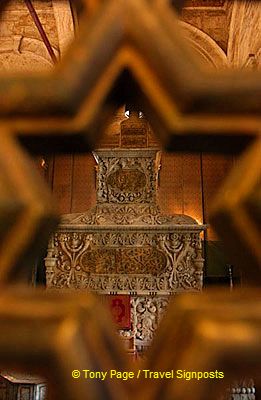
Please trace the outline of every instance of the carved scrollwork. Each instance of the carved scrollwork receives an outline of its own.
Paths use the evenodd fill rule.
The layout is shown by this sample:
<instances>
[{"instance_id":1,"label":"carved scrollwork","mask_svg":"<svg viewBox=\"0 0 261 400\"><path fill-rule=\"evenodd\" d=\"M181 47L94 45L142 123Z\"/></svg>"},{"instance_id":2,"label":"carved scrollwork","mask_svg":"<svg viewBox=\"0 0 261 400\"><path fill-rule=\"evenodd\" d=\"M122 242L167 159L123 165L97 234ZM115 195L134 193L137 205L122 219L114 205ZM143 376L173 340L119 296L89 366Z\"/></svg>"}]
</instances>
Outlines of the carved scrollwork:
<instances>
[{"instance_id":1,"label":"carved scrollwork","mask_svg":"<svg viewBox=\"0 0 261 400\"><path fill-rule=\"evenodd\" d=\"M131 323L132 329L124 330L119 330L119 335L125 338L134 338L134 344L135 350L139 352L144 350L150 345L153 338L161 320L167 309L169 302L169 296L131 296Z\"/></svg>"},{"instance_id":2,"label":"carved scrollwork","mask_svg":"<svg viewBox=\"0 0 261 400\"><path fill-rule=\"evenodd\" d=\"M118 249L108 248L88 250L81 254L79 266L85 273L101 274L109 274L113 273L122 274L147 274L158 275L164 272L166 262L166 258L164 253L156 248L147 246L145 247Z\"/></svg>"},{"instance_id":3,"label":"carved scrollwork","mask_svg":"<svg viewBox=\"0 0 261 400\"><path fill-rule=\"evenodd\" d=\"M136 248L128 248L122 251L122 265L124 269L118 272L132 274L137 273L157 275L163 274L165 269L166 263L166 257L164 253L156 248L151 246Z\"/></svg>"},{"instance_id":4,"label":"carved scrollwork","mask_svg":"<svg viewBox=\"0 0 261 400\"><path fill-rule=\"evenodd\" d=\"M137 204L134 206L129 204L127 205L116 206L110 205L98 206L96 210L96 223L99 225L113 224L120 225L131 225L133 224L138 225L151 224L152 221L155 221L155 219L159 213L159 208L151 205Z\"/></svg>"},{"instance_id":5,"label":"carved scrollwork","mask_svg":"<svg viewBox=\"0 0 261 400\"><path fill-rule=\"evenodd\" d=\"M135 342L136 346L148 346L151 342L154 336L156 330L164 314L169 303L169 297L133 297L131 301L133 322Z\"/></svg>"},{"instance_id":6,"label":"carved scrollwork","mask_svg":"<svg viewBox=\"0 0 261 400\"><path fill-rule=\"evenodd\" d=\"M196 289L200 287L200 277L195 273L196 271L202 273L203 267L203 258L201 266L195 264L195 260L198 261L197 257L199 249L201 249L201 245L197 235L189 233L172 233L174 234L162 235L161 234L159 242L160 246L164 251L168 259L166 276L167 274L170 289Z\"/></svg>"},{"instance_id":7,"label":"carved scrollwork","mask_svg":"<svg viewBox=\"0 0 261 400\"><path fill-rule=\"evenodd\" d=\"M142 294L153 292L160 294L189 290L201 290L203 263L200 234L201 228L193 218L183 215L166 216L162 215L156 201L159 163L159 151L146 149L126 150L100 150L94 153L97 163L97 205L88 213L64 216L61 224L48 250L46 261L48 287L65 287L87 289L100 292L136 292Z\"/></svg>"},{"instance_id":8,"label":"carved scrollwork","mask_svg":"<svg viewBox=\"0 0 261 400\"><path fill-rule=\"evenodd\" d=\"M119 225L149 225L147 226L156 225L197 225L197 222L191 217L184 215L179 215L169 216L161 214L159 207L155 205L139 204L124 204L120 205L110 204L99 204L88 213L84 213L64 215L61 222L65 225L110 225L114 224Z\"/></svg>"},{"instance_id":9,"label":"carved scrollwork","mask_svg":"<svg viewBox=\"0 0 261 400\"><path fill-rule=\"evenodd\" d=\"M112 151L97 151L94 155L98 163L97 172L97 202L95 207L87 213L75 214L63 216L61 225L50 242L46 259L47 284L48 288L64 288L83 289L100 293L131 294L131 330L119 332L121 336L130 339L137 351L142 351L150 345L160 321L168 305L170 294L187 291L198 291L202 290L203 263L200 233L204 228L191 217L184 215L162 215L157 202L157 186L159 163L158 151L145 149L134 150L124 150ZM125 141L125 145L130 142L128 137Z\"/></svg>"},{"instance_id":10,"label":"carved scrollwork","mask_svg":"<svg viewBox=\"0 0 261 400\"><path fill-rule=\"evenodd\" d=\"M48 279L48 286L87 288L98 291L154 291L161 292L166 291L171 292L187 290L201 290L202 282L203 259L201 257L201 243L198 232L179 232L159 233L141 232L137 229L133 232L119 232L115 229L110 232L92 232L90 228L87 232L57 232L54 237L52 248L49 253L53 255L55 261ZM48 259L50 264L50 256Z\"/></svg>"},{"instance_id":11,"label":"carved scrollwork","mask_svg":"<svg viewBox=\"0 0 261 400\"><path fill-rule=\"evenodd\" d=\"M129 203L144 203L155 202L157 174L155 161L151 156L155 151L148 152L150 156L145 156L136 158L134 153L131 150L127 151L125 149L125 153L119 153L119 158L108 154L105 155L99 151L95 153L95 157L98 161L97 180L97 199L98 203L116 203L120 204Z\"/></svg>"},{"instance_id":12,"label":"carved scrollwork","mask_svg":"<svg viewBox=\"0 0 261 400\"><path fill-rule=\"evenodd\" d=\"M71 234L62 233L61 235L55 235L54 243L55 249L54 253L56 257L56 267L59 272L53 278L53 283L60 287L70 287L77 283L79 272L81 271L80 258L83 253L89 248L92 239L91 235L74 232Z\"/></svg>"},{"instance_id":13,"label":"carved scrollwork","mask_svg":"<svg viewBox=\"0 0 261 400\"><path fill-rule=\"evenodd\" d=\"M114 191L115 198L117 192L118 196L127 197L130 202L131 202L136 194L138 197L146 185L146 175L142 172L137 169L127 169L119 168L118 170L108 175L107 180L107 184L112 193Z\"/></svg>"}]
</instances>

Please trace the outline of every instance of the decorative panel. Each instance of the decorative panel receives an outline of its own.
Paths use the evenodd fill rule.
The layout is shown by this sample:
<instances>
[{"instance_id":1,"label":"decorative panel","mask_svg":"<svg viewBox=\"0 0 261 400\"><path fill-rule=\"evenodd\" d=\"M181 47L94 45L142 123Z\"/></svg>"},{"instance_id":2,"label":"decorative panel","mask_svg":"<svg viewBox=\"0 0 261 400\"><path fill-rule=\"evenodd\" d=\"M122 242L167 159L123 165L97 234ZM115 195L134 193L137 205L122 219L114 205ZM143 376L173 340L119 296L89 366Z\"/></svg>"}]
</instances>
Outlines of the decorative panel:
<instances>
[{"instance_id":1,"label":"decorative panel","mask_svg":"<svg viewBox=\"0 0 261 400\"><path fill-rule=\"evenodd\" d=\"M166 311L167 307L169 303L169 296L156 296L154 297L133 297L131 302L132 308L132 314L134 331L133 333L136 347L138 351L142 351L150 346L155 334L156 329L157 329L162 318Z\"/></svg>"},{"instance_id":2,"label":"decorative panel","mask_svg":"<svg viewBox=\"0 0 261 400\"><path fill-rule=\"evenodd\" d=\"M47 285L51 288L73 288L94 290L99 292L146 293L154 292L167 293L188 290L202 290L203 264L200 234L201 229L197 225L184 227L169 227L159 226L149 230L135 228L127 232L121 227L112 227L108 229L86 227L80 231L79 227L73 225L69 228L67 224L67 227L61 225L59 231L54 236L54 240L50 243L46 260L47 274Z\"/></svg>"},{"instance_id":3,"label":"decorative panel","mask_svg":"<svg viewBox=\"0 0 261 400\"><path fill-rule=\"evenodd\" d=\"M121 123L121 140L122 148L97 150L93 153L97 164L97 173L96 182L97 202L95 207L88 212L64 215L60 225L49 244L48 253L45 260L47 287L53 289L73 288L94 291L103 294L127 294L132 296L132 321L134 342L137 350L138 343L146 348L150 343L163 311L166 307L169 294L186 291L201 291L203 282L203 266L202 247L200 235L205 227L198 224L194 218L184 214L164 215L160 210L158 203L158 182L161 154L157 149L141 148L130 149L128 144L136 142L140 145L141 137L147 144L148 136L148 125L144 119L138 117L139 113L130 111L130 118ZM194 155L186 169L194 167ZM187 170L186 177L190 178Z\"/></svg>"},{"instance_id":4,"label":"decorative panel","mask_svg":"<svg viewBox=\"0 0 261 400\"><path fill-rule=\"evenodd\" d=\"M134 151L136 150L119 150L117 151L96 151L94 155L98 163L97 186L97 199L98 203L110 203L110 205L114 203L120 204L139 203L156 203L156 176L154 171L158 169L158 161L155 156L158 153L154 150Z\"/></svg>"},{"instance_id":5,"label":"decorative panel","mask_svg":"<svg viewBox=\"0 0 261 400\"><path fill-rule=\"evenodd\" d=\"M160 160L158 151L145 149L118 149L117 151L105 150L93 153L98 164L97 171L97 205L87 213L64 215L61 224L50 243L46 260L47 284L48 288L73 288L94 290L100 292L134 293L144 294L153 292L168 294L174 292L188 290L202 290L203 263L200 233L204 228L191 217L184 215L167 215L161 214L157 201L158 173Z\"/></svg>"}]
</instances>

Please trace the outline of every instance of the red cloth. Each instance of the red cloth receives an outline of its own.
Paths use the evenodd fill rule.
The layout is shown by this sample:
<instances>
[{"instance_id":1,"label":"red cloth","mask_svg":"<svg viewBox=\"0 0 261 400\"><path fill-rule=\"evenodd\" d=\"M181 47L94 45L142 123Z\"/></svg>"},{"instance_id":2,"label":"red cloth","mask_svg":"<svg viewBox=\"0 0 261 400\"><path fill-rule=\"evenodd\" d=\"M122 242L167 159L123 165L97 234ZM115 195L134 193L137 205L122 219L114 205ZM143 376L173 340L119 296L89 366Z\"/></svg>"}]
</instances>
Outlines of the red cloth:
<instances>
[{"instance_id":1,"label":"red cloth","mask_svg":"<svg viewBox=\"0 0 261 400\"><path fill-rule=\"evenodd\" d=\"M129 329L131 328L130 305L130 296L128 295L110 295L106 296L113 319L117 325L119 329Z\"/></svg>"}]
</instances>

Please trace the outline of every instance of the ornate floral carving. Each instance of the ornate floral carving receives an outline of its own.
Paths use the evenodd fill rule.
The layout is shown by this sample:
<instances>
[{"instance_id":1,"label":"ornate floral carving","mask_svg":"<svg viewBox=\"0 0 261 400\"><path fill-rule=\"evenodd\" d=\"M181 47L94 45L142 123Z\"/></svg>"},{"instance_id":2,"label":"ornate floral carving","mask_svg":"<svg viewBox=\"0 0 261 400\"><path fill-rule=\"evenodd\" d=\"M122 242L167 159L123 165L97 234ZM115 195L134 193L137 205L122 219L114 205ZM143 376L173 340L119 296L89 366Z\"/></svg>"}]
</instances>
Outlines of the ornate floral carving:
<instances>
[{"instance_id":1,"label":"ornate floral carving","mask_svg":"<svg viewBox=\"0 0 261 400\"><path fill-rule=\"evenodd\" d=\"M87 232L57 232L50 246L46 263L51 266L47 269L49 287L74 287L109 292L113 291L142 292L171 292L187 290L200 290L202 286L203 259L201 257L201 243L198 231L194 232L142 232L137 229L132 232L119 231L115 228L109 231L92 231L90 227Z\"/></svg>"},{"instance_id":2,"label":"ornate floral carving","mask_svg":"<svg viewBox=\"0 0 261 400\"><path fill-rule=\"evenodd\" d=\"M169 303L169 296L131 296L131 317L132 329L119 331L120 336L127 338L134 338L134 344L135 350L139 352L143 351L150 345L156 331Z\"/></svg>"},{"instance_id":3,"label":"ornate floral carving","mask_svg":"<svg viewBox=\"0 0 261 400\"><path fill-rule=\"evenodd\" d=\"M138 151L129 150L117 151L118 152L102 151L98 151L93 154L98 162L97 175L97 203L116 203L120 204L129 203L144 203L155 202L157 177L157 159L154 158L157 151L153 150L146 150L137 156Z\"/></svg>"},{"instance_id":4,"label":"ornate floral carving","mask_svg":"<svg viewBox=\"0 0 261 400\"><path fill-rule=\"evenodd\" d=\"M132 192L136 193L142 190L146 184L146 175L142 172L137 169L129 169L119 168L114 172L110 174L107 178L107 184L110 188L124 193L127 192Z\"/></svg>"},{"instance_id":5,"label":"ornate floral carving","mask_svg":"<svg viewBox=\"0 0 261 400\"><path fill-rule=\"evenodd\" d=\"M149 274L156 275L164 271L166 263L166 258L163 252L155 248L148 246L145 247L118 249L107 248L91 250L87 250L82 254L80 262L83 271L87 273L100 274L108 274L112 273L121 274Z\"/></svg>"},{"instance_id":6,"label":"ornate floral carving","mask_svg":"<svg viewBox=\"0 0 261 400\"><path fill-rule=\"evenodd\" d=\"M153 205L135 204L135 206L131 204L122 205L108 204L98 205L88 213L70 214L62 216L62 223L65 225L114 225L112 224L121 225L193 225L197 225L197 223L191 216L177 214L172 216L169 216L161 214L158 206Z\"/></svg>"},{"instance_id":7,"label":"ornate floral carving","mask_svg":"<svg viewBox=\"0 0 261 400\"><path fill-rule=\"evenodd\" d=\"M159 208L151 205L137 204L134 206L129 204L127 205L115 206L109 205L97 206L96 213L96 223L100 225L108 224L125 225L130 225L134 224L142 225L147 224L154 219L159 213Z\"/></svg>"},{"instance_id":8,"label":"ornate floral carving","mask_svg":"<svg viewBox=\"0 0 261 400\"><path fill-rule=\"evenodd\" d=\"M121 336L133 339L136 350L142 350L149 346L168 303L170 294L185 291L198 291L202 290L203 263L200 233L204 228L191 217L184 215L163 216L157 204L157 183L159 163L156 151L143 150L99 151L94 154L98 163L97 176L97 205L87 213L64 215L60 227L50 242L46 259L47 288L65 288L84 289L104 293L131 294L131 316L133 329L119 332Z\"/></svg>"},{"instance_id":9,"label":"ornate floral carving","mask_svg":"<svg viewBox=\"0 0 261 400\"><path fill-rule=\"evenodd\" d=\"M133 297L131 301L134 332L135 344L137 348L141 347L145 347L150 345L160 321L166 310L169 301L169 297L160 297Z\"/></svg>"},{"instance_id":10,"label":"ornate floral carving","mask_svg":"<svg viewBox=\"0 0 261 400\"><path fill-rule=\"evenodd\" d=\"M143 150L122 150L112 151L108 150L98 151L94 153L95 158L98 163L97 172L97 204L93 209L86 213L64 215L62 219L62 226L70 226L70 230L73 225L97 225L101 226L122 225L148 226L155 225L161 226L166 225L198 225L194 219L185 215L177 215L169 216L161 214L157 201L157 188L158 174L160 162L160 153L156 150L141 149Z\"/></svg>"},{"instance_id":11,"label":"ornate floral carving","mask_svg":"<svg viewBox=\"0 0 261 400\"><path fill-rule=\"evenodd\" d=\"M64 216L61 224L49 246L46 262L48 287L62 287L87 289L99 292L107 292L135 293L145 295L154 292L158 294L167 294L187 290L201 290L202 286L203 262L200 235L203 228L193 218L183 215L166 216L161 214L157 202L157 183L159 164L159 158L157 150L140 149L132 150L121 149L116 151L104 150L93 153L98 163L97 176L97 203L95 208L88 213Z\"/></svg>"}]
</instances>

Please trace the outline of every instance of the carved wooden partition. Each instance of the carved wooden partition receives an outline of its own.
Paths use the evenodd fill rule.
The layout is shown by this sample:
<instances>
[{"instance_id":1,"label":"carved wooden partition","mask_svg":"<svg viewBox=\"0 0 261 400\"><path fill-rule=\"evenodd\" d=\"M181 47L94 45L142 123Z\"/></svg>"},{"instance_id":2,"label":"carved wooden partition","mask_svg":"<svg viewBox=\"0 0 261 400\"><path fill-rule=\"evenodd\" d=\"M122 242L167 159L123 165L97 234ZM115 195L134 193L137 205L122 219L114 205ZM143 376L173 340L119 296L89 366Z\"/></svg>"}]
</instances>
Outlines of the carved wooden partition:
<instances>
[{"instance_id":1,"label":"carved wooden partition","mask_svg":"<svg viewBox=\"0 0 261 400\"><path fill-rule=\"evenodd\" d=\"M192 298L172 304L145 365L129 366L120 353L109 321L95 300L86 295L39 293L28 288L23 292L3 286L20 275L21 268L32 266L33 252L39 253L56 221L46 189L42 192L38 178L32 177L32 170L23 150L19 150L18 139L33 152L73 150L86 151L93 148L106 121L118 106L130 100L134 101L150 116L153 127L166 149L173 150L230 152L251 145L221 191L213 208L213 222L231 250L235 261L245 271L246 277L258 284L261 276L260 227L260 126L261 86L260 71L248 71L207 72L201 70L196 58L191 54L180 32L176 16L168 1L109 0L104 2L93 2L92 14L84 13L79 35L68 54L53 73L40 76L0 76L0 113L1 135L0 160L0 230L2 246L0 256L2 290L0 297L0 363L4 368L19 367L42 372L50 381L50 398L67 400L109 398L121 400L133 396L145 399L161 398L166 399L209 399L209 394L230 384L232 379L250 374L260 389L261 332L260 295L258 288L232 294L218 292ZM217 380L185 380L147 378L147 369L154 372L179 370L208 372L217 369L224 372L225 378ZM71 379L73 369L81 373L88 368L95 371L104 370L132 371L135 377L125 381L116 378L102 381L87 379ZM89 11L90 1L82 0L83 6Z\"/></svg>"}]
</instances>

